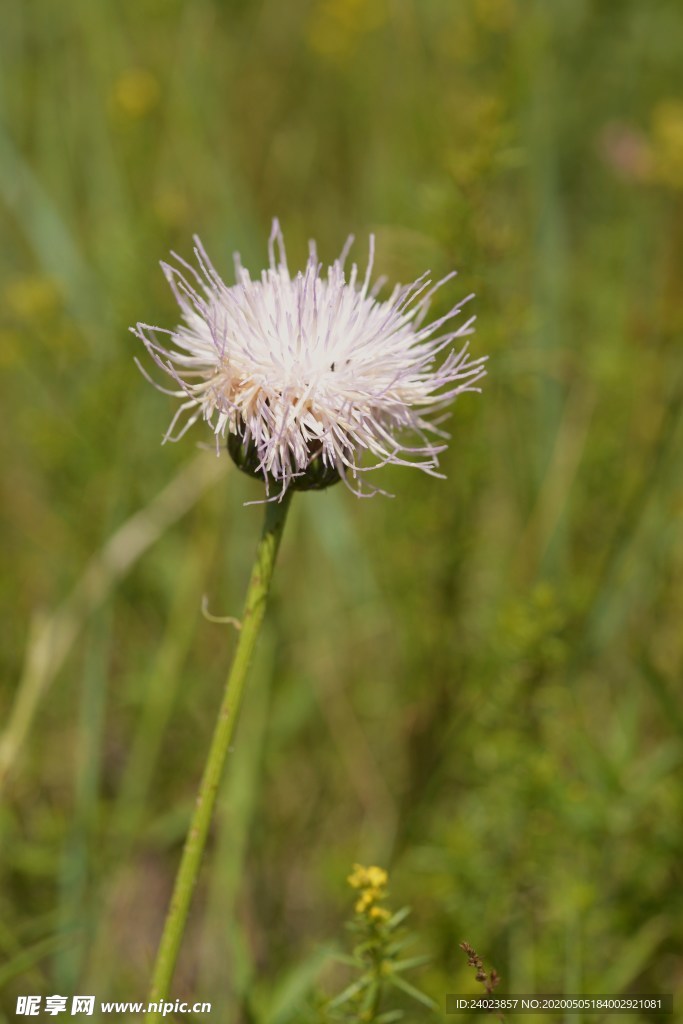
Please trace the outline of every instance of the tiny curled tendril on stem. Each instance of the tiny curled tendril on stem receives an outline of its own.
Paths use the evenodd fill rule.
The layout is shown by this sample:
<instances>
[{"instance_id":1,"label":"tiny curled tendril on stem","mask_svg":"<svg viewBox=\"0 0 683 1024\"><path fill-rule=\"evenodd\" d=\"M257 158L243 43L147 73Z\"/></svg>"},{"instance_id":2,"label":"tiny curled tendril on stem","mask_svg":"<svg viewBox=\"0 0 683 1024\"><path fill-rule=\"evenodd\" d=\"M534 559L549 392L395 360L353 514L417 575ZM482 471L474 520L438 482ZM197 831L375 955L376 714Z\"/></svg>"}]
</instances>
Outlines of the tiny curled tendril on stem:
<instances>
[{"instance_id":1,"label":"tiny curled tendril on stem","mask_svg":"<svg viewBox=\"0 0 683 1024\"><path fill-rule=\"evenodd\" d=\"M242 627L241 621L235 617L229 616L216 616L209 612L208 605L208 597L205 593L202 598L201 609L202 615L207 621L218 624L226 624L234 626L235 629L239 631Z\"/></svg>"}]
</instances>

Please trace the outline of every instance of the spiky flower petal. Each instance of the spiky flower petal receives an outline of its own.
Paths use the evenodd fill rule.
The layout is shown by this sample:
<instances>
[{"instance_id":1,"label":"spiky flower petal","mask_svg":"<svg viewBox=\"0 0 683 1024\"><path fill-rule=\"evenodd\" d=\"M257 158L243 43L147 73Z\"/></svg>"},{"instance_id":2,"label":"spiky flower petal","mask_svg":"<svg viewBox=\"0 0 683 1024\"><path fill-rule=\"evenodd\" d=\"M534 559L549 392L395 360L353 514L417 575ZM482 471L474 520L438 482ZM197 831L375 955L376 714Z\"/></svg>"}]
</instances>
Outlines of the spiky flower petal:
<instances>
[{"instance_id":1,"label":"spiky flower petal","mask_svg":"<svg viewBox=\"0 0 683 1024\"><path fill-rule=\"evenodd\" d=\"M171 331L141 323L131 330L142 340L154 360L178 385L170 394L183 399L164 440L177 440L201 417L209 423L218 439L229 435L231 452L249 453L251 471L265 479L267 491L280 495L289 487L305 485L315 463L314 479L356 481L355 493L366 493L358 486L359 474L383 464L407 465L438 475L438 457L448 436L439 429L437 416L461 392L474 389L484 373L485 358L469 359L467 342L456 352L452 344L472 333L473 316L455 329L448 329L471 295L440 318L425 324L429 303L436 290L455 275L451 274L432 286L427 273L406 287L396 286L387 299L378 299L383 280L370 287L375 243L371 236L368 266L362 281L355 263L347 276L344 268L352 238L324 276L312 241L306 268L292 277L287 265L284 242L276 220L269 241L269 267L254 281L235 256L236 285L226 286L196 238L196 268L175 255L175 265L161 264L181 310L183 323ZM172 434L183 415L186 420L177 435Z\"/></svg>"}]
</instances>

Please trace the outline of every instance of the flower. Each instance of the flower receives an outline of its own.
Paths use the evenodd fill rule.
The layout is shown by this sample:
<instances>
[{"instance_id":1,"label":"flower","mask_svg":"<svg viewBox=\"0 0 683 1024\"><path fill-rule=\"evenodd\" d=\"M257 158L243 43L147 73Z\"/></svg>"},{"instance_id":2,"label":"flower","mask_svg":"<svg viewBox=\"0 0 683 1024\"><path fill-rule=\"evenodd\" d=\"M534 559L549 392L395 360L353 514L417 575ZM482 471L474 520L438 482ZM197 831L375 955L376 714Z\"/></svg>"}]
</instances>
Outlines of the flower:
<instances>
[{"instance_id":1,"label":"flower","mask_svg":"<svg viewBox=\"0 0 683 1024\"><path fill-rule=\"evenodd\" d=\"M353 871L348 877L347 881L351 888L360 890L359 895L354 907L356 914L367 917L371 920L376 922L389 920L390 914L386 909L376 905L386 899L386 888L388 881L388 875L385 870L377 866L366 867L355 863Z\"/></svg>"},{"instance_id":2,"label":"flower","mask_svg":"<svg viewBox=\"0 0 683 1024\"><path fill-rule=\"evenodd\" d=\"M381 890L387 885L388 877L386 870L377 866L372 866L366 867L359 864L354 864L353 872L348 876L347 881L352 888L363 889Z\"/></svg>"},{"instance_id":3,"label":"flower","mask_svg":"<svg viewBox=\"0 0 683 1024\"><path fill-rule=\"evenodd\" d=\"M485 358L469 359L467 342L457 353L451 343L472 333L473 317L455 329L439 332L459 315L469 296L429 325L424 323L431 297L454 273L431 285L427 272L407 287L396 286L387 299L378 298L384 279L371 286L375 239L371 235L368 267L361 282L355 263L347 276L344 269L352 237L324 276L313 241L305 269L292 276L288 268L282 232L275 219L269 242L269 267L254 281L235 255L236 285L225 285L196 237L196 268L173 253L177 265L161 264L181 310L183 323L171 331L139 322L132 331L142 340L156 364L172 378L178 389L167 392L183 400L163 440L177 440L201 417L210 424L218 440L227 435L228 449L241 467L265 480L267 493L281 498L287 488L323 487L342 478L360 495L359 474L385 464L412 466L438 476L438 457L447 438L434 418L461 392L473 389L484 373ZM172 432L183 415L187 419L177 435ZM447 349L445 359L437 366L437 357Z\"/></svg>"}]
</instances>

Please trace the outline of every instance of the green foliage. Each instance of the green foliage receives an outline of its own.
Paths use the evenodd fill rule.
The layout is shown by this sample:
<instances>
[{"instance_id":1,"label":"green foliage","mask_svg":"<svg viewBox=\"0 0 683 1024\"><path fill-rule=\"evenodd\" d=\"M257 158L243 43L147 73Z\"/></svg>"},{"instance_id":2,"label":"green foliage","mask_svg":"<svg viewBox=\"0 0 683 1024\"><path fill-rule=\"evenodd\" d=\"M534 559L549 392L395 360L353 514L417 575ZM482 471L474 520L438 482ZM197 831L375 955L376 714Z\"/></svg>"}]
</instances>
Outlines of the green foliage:
<instances>
[{"instance_id":1,"label":"green foliage","mask_svg":"<svg viewBox=\"0 0 683 1024\"><path fill-rule=\"evenodd\" d=\"M683 210L683 12L679 0L258 0L26 0L5 5L0 43L0 330L3 571L0 575L0 765L7 769L0 800L0 1021L13 1019L18 993L96 993L108 999L142 999L234 640L233 628L202 617L202 597L217 617L238 615L260 523L257 483L194 446L212 440L198 424L178 445L158 446L173 410L138 374L128 325L141 318L170 327L178 312L157 264L173 248L187 257L196 231L227 278L233 248L254 271L263 265L271 217L282 220L291 267L305 261L308 236L330 260L353 230L361 266L369 230L377 234L378 272L402 281L459 268L441 303L476 291L476 352L492 356L482 396L465 395L454 407L442 481L387 468L380 483L397 498L358 502L340 488L295 496L267 629L250 683L173 994L213 1001L217 1019L243 1024L284 1021L314 985L320 968L318 937L337 934L345 914L344 874L355 860L389 865L395 890L413 907L426 964L419 985L442 1008L446 992L477 991L458 944L465 938L501 973L500 991L679 991L683 922L683 759L681 474Z\"/></svg>"}]
</instances>

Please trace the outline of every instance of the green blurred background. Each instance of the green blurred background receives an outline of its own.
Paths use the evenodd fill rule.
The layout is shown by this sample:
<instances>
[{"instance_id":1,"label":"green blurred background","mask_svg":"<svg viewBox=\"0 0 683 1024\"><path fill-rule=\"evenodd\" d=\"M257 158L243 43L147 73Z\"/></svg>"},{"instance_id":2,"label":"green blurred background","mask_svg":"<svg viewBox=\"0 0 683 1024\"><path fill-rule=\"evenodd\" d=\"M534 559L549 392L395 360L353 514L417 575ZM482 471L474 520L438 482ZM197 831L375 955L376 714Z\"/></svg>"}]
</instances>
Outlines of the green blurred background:
<instances>
[{"instance_id":1,"label":"green blurred background","mask_svg":"<svg viewBox=\"0 0 683 1024\"><path fill-rule=\"evenodd\" d=\"M0 1021L13 1021L17 994L96 993L102 998L145 999L148 975L234 639L231 629L201 617L202 594L214 614L238 614L260 519L257 485L195 446L212 438L201 424L175 446L159 447L174 405L144 382L132 360L142 346L126 331L137 319L172 327L178 312L157 264L173 247L187 257L196 231L228 280L235 248L253 271L263 266L271 217L280 216L292 266L304 261L309 236L330 261L353 231L362 264L370 230L377 234L379 271L398 281L459 268L438 308L476 290L475 354L491 354L483 395L465 395L454 409L446 482L387 468L379 482L397 496L358 502L342 488L296 498L268 617L173 993L213 1002L218 1021L287 1024L316 975L328 943L340 943L352 899L344 881L354 860L388 866L394 905L412 904L416 945L432 962L413 979L435 998L477 988L458 943L466 938L502 976L502 991L682 992L683 988L683 650L681 436L683 292L683 8L678 0L73 0L4 3L0 95L0 362L3 370L1 692Z\"/></svg>"}]
</instances>

